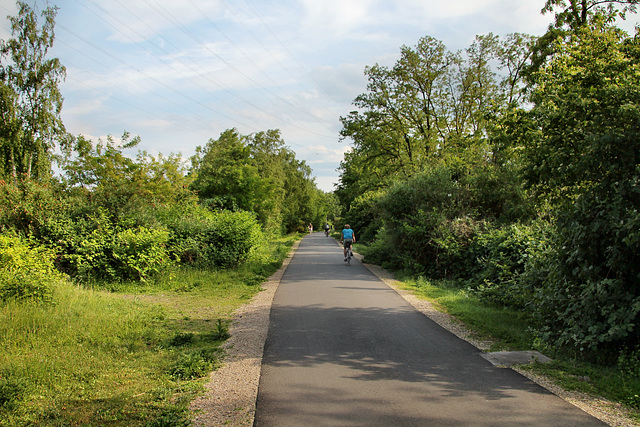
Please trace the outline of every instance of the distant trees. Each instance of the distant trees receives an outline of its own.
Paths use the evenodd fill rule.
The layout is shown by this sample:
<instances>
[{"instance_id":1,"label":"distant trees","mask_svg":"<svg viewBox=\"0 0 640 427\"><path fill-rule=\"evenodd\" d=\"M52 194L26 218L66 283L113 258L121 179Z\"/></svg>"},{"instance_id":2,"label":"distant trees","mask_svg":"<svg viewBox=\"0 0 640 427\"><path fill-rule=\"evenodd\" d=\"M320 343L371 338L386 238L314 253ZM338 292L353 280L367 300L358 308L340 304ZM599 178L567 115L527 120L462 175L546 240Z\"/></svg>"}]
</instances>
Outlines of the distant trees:
<instances>
[{"instance_id":1,"label":"distant trees","mask_svg":"<svg viewBox=\"0 0 640 427\"><path fill-rule=\"evenodd\" d=\"M327 196L317 189L311 175L311 168L303 161L296 159L295 153L285 145L279 130L270 130L248 135L240 135L234 128L221 133L219 139L210 139L206 146L197 148L192 160L191 174L194 178L191 188L197 193L202 203L207 206L232 210L243 210L254 212L262 225L270 231L289 232L304 228L304 224L322 222L327 215L325 199Z\"/></svg>"},{"instance_id":2,"label":"distant trees","mask_svg":"<svg viewBox=\"0 0 640 427\"><path fill-rule=\"evenodd\" d=\"M22 174L27 178L44 178L49 177L54 147L67 141L65 129L60 116L63 99L57 85L65 78L66 71L57 58L47 58L48 49L53 45L56 8L47 7L42 13L45 21L40 28L35 12L25 2L18 2L19 10L18 16L10 17L14 39L0 42L0 100L2 121L0 123L0 164L3 175L12 177L14 181Z\"/></svg>"}]
</instances>

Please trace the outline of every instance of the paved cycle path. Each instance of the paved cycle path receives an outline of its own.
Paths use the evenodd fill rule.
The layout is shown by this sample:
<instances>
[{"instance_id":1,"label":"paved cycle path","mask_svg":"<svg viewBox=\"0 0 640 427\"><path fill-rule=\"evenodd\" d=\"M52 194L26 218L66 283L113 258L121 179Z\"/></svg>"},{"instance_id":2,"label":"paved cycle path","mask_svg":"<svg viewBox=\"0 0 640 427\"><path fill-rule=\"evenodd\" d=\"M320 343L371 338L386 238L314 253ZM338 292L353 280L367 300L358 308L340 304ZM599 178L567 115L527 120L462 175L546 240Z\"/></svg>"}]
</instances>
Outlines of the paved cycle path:
<instances>
[{"instance_id":1,"label":"paved cycle path","mask_svg":"<svg viewBox=\"0 0 640 427\"><path fill-rule=\"evenodd\" d=\"M510 426L587 426L604 424L510 369L496 367L480 356L480 351L421 314L355 259L348 267L335 240L315 232L303 239L284 275L274 297L258 393L255 426L435 426L439 425Z\"/></svg>"}]
</instances>

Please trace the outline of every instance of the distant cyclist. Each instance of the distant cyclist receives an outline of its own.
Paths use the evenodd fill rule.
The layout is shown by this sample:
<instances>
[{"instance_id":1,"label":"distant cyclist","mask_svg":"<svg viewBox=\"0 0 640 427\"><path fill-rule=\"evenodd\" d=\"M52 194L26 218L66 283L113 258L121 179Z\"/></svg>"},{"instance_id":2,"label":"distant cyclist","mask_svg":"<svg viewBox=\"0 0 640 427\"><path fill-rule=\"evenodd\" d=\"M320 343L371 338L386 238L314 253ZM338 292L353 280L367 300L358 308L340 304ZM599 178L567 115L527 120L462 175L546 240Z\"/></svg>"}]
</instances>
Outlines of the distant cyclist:
<instances>
[{"instance_id":1,"label":"distant cyclist","mask_svg":"<svg viewBox=\"0 0 640 427\"><path fill-rule=\"evenodd\" d=\"M328 237L329 236L330 226L328 223L325 223L324 227L325 235Z\"/></svg>"},{"instance_id":2,"label":"distant cyclist","mask_svg":"<svg viewBox=\"0 0 640 427\"><path fill-rule=\"evenodd\" d=\"M352 249L352 244L356 242L354 231L350 228L350 225L346 224L343 229L341 235L341 242L343 243L344 253L344 261L347 261L347 251Z\"/></svg>"}]
</instances>

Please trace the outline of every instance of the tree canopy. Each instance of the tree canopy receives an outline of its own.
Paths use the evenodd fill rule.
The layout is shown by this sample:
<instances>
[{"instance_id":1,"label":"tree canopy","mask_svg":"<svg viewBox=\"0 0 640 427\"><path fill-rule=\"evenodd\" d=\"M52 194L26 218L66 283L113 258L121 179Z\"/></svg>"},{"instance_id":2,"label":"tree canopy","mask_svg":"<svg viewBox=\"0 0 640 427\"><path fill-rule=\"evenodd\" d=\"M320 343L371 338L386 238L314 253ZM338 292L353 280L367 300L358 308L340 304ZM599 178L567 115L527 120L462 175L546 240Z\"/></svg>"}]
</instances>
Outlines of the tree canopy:
<instances>
[{"instance_id":1,"label":"tree canopy","mask_svg":"<svg viewBox=\"0 0 640 427\"><path fill-rule=\"evenodd\" d=\"M0 43L0 103L2 107L2 122L0 122L0 155L4 174L16 180L19 174L27 177L46 178L50 175L53 152L56 146L63 145L69 141L60 116L63 100L58 85L65 77L67 71L57 58L47 58L48 51L52 46L55 38L54 29L57 9L48 6L42 13L45 22L40 26L35 12L25 2L18 2L19 9L18 16L10 17L13 38Z\"/></svg>"}]
</instances>

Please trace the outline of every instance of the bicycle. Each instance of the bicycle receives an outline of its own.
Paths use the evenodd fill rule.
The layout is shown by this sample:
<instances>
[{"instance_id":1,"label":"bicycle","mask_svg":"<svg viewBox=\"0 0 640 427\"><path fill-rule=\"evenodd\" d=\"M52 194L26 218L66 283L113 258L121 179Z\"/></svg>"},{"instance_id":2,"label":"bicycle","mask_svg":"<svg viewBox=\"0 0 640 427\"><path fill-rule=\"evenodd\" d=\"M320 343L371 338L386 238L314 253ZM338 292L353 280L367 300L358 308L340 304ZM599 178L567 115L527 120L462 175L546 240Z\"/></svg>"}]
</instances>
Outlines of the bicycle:
<instances>
[{"instance_id":1,"label":"bicycle","mask_svg":"<svg viewBox=\"0 0 640 427\"><path fill-rule=\"evenodd\" d=\"M350 266L351 260L351 259L353 256L351 245L350 245L347 251L347 255L346 260L348 266Z\"/></svg>"},{"instance_id":2,"label":"bicycle","mask_svg":"<svg viewBox=\"0 0 640 427\"><path fill-rule=\"evenodd\" d=\"M325 236L328 237L329 237L329 229L325 229Z\"/></svg>"}]
</instances>

